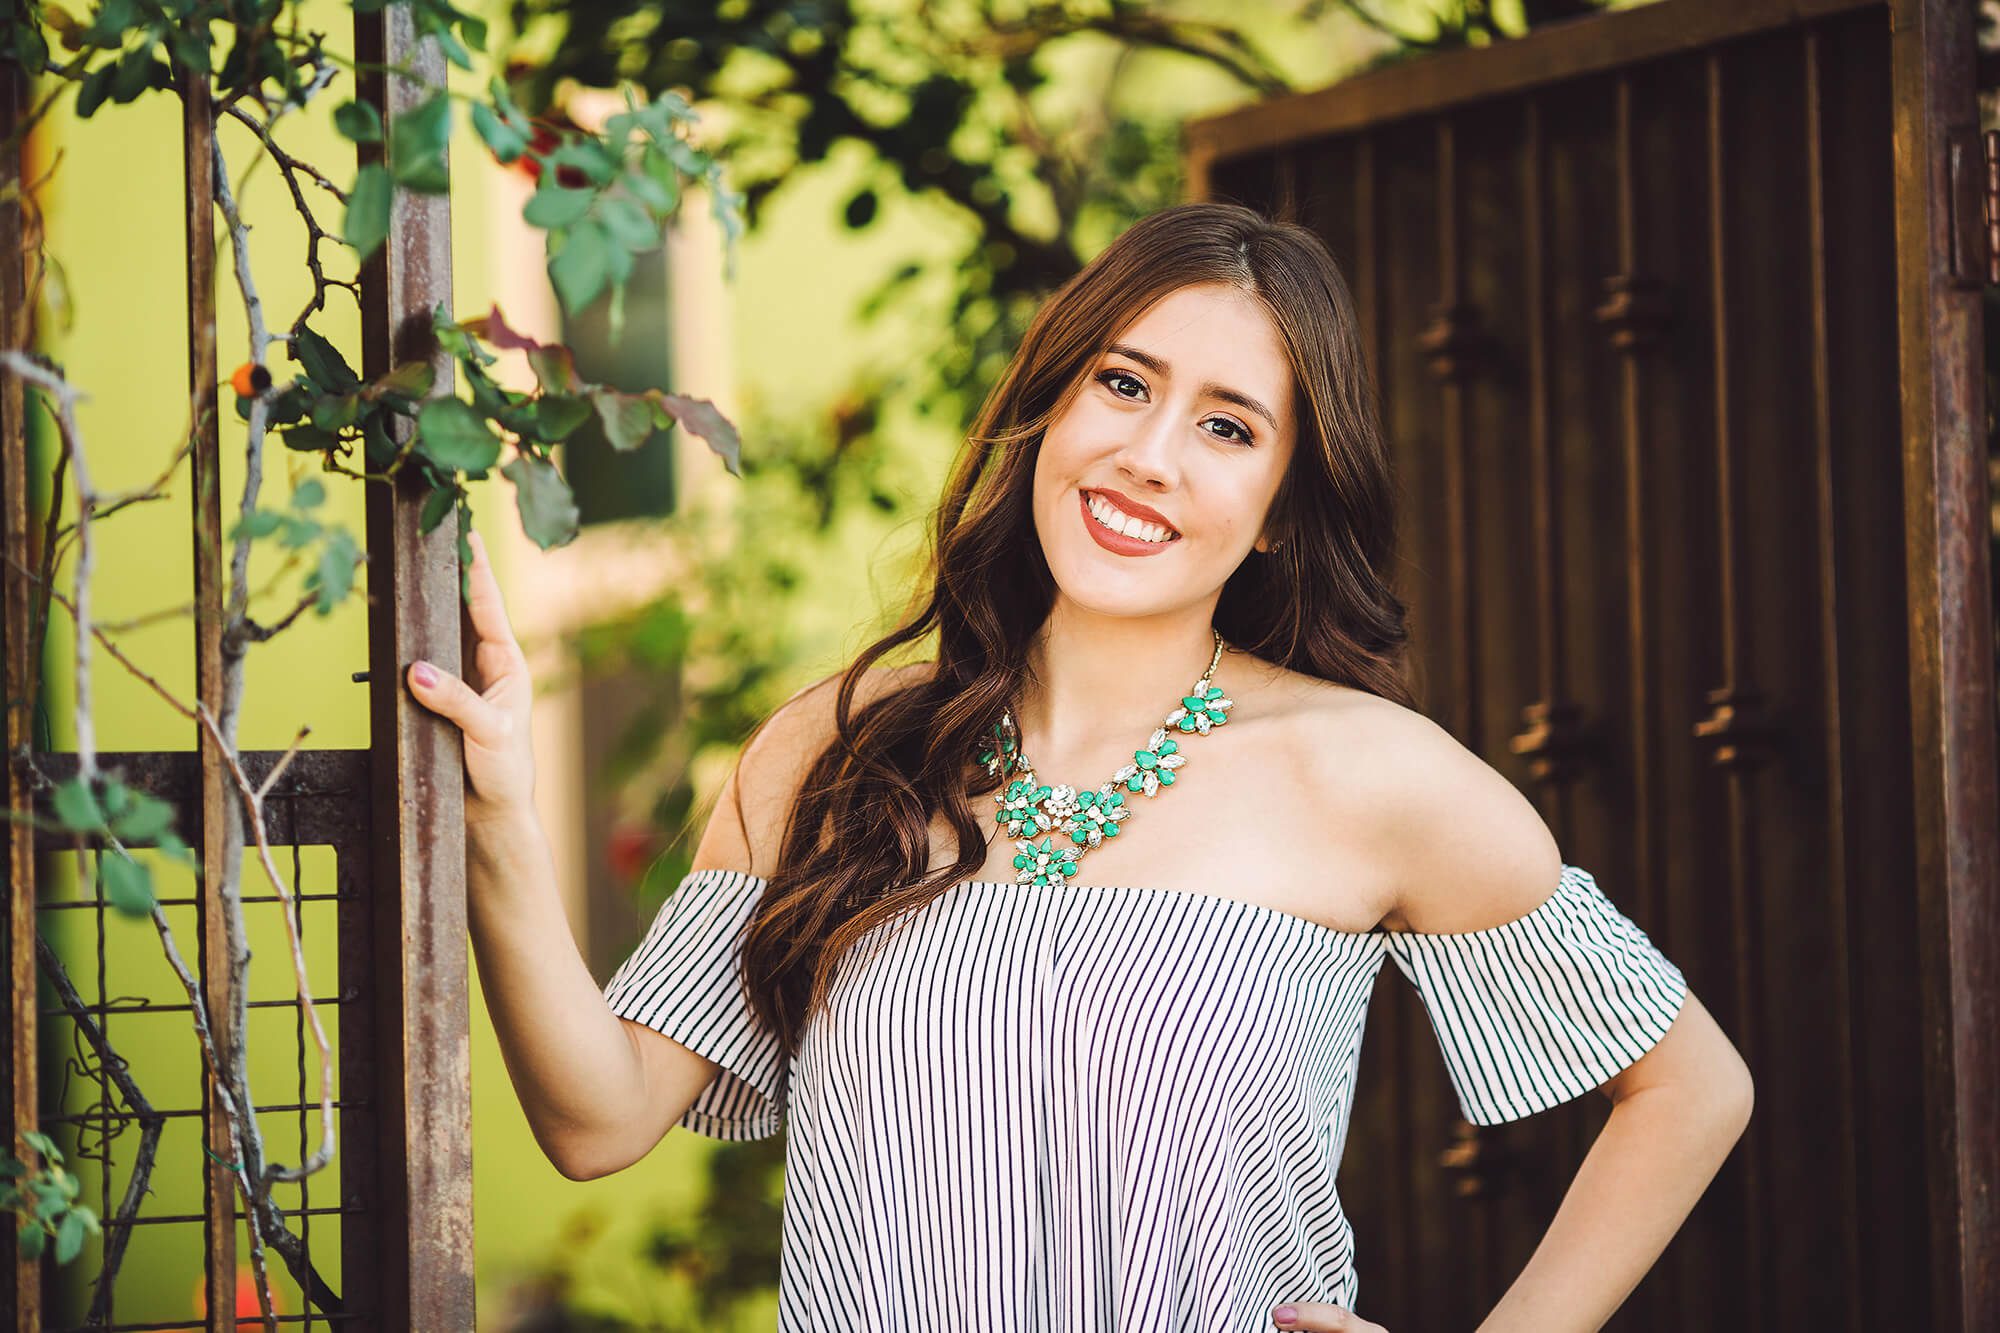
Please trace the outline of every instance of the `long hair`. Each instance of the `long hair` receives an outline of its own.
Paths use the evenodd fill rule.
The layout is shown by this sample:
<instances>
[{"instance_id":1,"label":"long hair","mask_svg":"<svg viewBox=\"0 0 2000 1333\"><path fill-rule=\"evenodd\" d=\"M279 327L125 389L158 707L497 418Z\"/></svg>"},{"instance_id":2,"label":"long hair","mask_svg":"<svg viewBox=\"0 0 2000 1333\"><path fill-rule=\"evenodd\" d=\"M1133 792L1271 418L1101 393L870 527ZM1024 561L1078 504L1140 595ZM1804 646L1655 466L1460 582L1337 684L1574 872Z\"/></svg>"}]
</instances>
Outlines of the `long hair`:
<instances>
[{"instance_id":1,"label":"long hair","mask_svg":"<svg viewBox=\"0 0 2000 1333\"><path fill-rule=\"evenodd\" d=\"M1185 285L1223 282L1261 299L1282 339L1293 370L1298 440L1266 527L1277 548L1250 554L1223 585L1213 623L1231 644L1295 671L1411 704L1405 672L1406 610L1386 581L1393 545L1392 484L1349 291L1332 258L1314 233L1232 203L1194 203L1162 209L1134 223L1044 303L980 413L949 476L932 526L925 577L899 626L865 648L841 674L835 704L835 738L815 757L794 798L775 868L745 930L741 969L754 1008L792 1056L844 953L870 931L942 894L985 864L986 834L970 803L1002 783L974 759L1023 683L1028 646L1053 606L1054 583L1033 527L1031 487L1040 442L1120 331L1158 299ZM936 634L933 669L853 709L858 683L883 655ZM931 874L931 823L941 811L957 839L956 860Z\"/></svg>"}]
</instances>

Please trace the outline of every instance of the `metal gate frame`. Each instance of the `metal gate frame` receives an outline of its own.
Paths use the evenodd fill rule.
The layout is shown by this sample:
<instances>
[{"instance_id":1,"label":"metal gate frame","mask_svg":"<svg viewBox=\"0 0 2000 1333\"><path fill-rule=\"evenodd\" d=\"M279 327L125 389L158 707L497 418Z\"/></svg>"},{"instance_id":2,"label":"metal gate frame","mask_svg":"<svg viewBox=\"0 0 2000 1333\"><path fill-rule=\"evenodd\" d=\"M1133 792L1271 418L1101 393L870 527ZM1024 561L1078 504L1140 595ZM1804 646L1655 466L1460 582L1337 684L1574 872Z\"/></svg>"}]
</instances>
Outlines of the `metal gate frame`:
<instances>
[{"instance_id":1,"label":"metal gate frame","mask_svg":"<svg viewBox=\"0 0 2000 1333\"><path fill-rule=\"evenodd\" d=\"M272 842L334 845L338 863L338 946L341 979L339 1207L342 1223L342 1320L367 1328L469 1330L474 1324L469 1027L462 770L456 729L417 705L403 686L403 668L419 656L458 672L464 639L455 527L419 534L422 486L413 469L366 490L368 644L369 750L299 752L268 824ZM189 382L202 427L192 445L198 697L220 709L222 588L214 242L213 122L203 83L184 98ZM388 241L360 270L363 376L371 378L408 359L429 359L441 394L451 392L453 363L431 336L431 310L451 303L450 196L398 192ZM224 758L204 733L193 751L104 755L133 784L174 803L202 861L200 969L207 1006L220 1014L230 999L220 904L205 889L219 877L223 802L236 799ZM3 1129L16 1155L39 1116L36 959L37 851L43 841L7 824L9 1017L4 1055L11 1074ZM204 1111L211 1162L205 1171L204 1226L209 1329L234 1329L237 1201L227 1167L228 1136L211 1081L204 1075ZM31 540L22 383L0 375L0 543L24 556ZM421 77L442 85L446 66L434 39L417 39L405 3L354 18L358 61L410 64ZM0 305L7 347L29 351L33 316L26 308L19 202L0 204ZM11 565L1 571L6 697L19 700L39 664L28 658L34 588ZM0 1228L5 1315L15 1328L43 1328L43 1265L19 1260L11 1228ZM387 127L421 101L422 85L376 74L359 76L357 98L378 107ZM10 129L26 105L19 67L0 64L0 115ZM34 809L33 791L11 758L6 783L10 811ZM9 756L32 747L31 719L7 709ZM277 754L246 752L248 771L268 771ZM19 158L0 164L11 183L21 182ZM382 158L379 143L359 149L361 163ZM59 773L64 757L43 756L44 768Z\"/></svg>"},{"instance_id":2,"label":"metal gate frame","mask_svg":"<svg viewBox=\"0 0 2000 1333\"><path fill-rule=\"evenodd\" d=\"M1213 199L1216 175L1251 157L1273 158L1275 213L1294 217L1301 189L1293 145L1823 17L1870 8L1886 9L1891 36L1896 254L1912 734L1925 1121L1922 1168L1929 1192L1932 1304L1942 1329L2000 1329L2000 1023L2000 758L1996 722L1981 292L1991 263L1982 200L1987 186L1975 96L1975 6L1948 0L1664 0L1655 5L1549 26L1513 43L1428 57L1324 89L1193 121L1183 139L1189 198ZM1453 258L1448 244L1440 260L1441 301L1434 353L1451 353ZM1358 288L1361 319L1368 326L1370 295ZM1642 291L1627 302L1634 316L1644 318ZM1718 725L1728 725L1728 699L1718 699ZM1561 718L1553 718L1548 736L1561 742ZM1440 200L1452 199L1448 178L1440 183Z\"/></svg>"}]
</instances>

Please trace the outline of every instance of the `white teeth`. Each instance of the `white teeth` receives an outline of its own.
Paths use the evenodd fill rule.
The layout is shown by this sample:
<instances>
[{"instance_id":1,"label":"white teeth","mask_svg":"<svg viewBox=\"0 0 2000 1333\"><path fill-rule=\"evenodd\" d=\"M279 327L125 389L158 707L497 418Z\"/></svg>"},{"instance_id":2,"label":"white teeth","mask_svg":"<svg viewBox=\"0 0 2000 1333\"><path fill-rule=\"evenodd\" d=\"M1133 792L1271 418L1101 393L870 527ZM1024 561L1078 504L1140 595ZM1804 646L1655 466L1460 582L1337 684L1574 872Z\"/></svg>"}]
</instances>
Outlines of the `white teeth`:
<instances>
[{"instance_id":1,"label":"white teeth","mask_svg":"<svg viewBox=\"0 0 2000 1333\"><path fill-rule=\"evenodd\" d=\"M1089 493L1086 498L1091 513L1108 528L1138 539L1158 543L1171 540L1172 531L1159 524L1142 521L1124 513L1094 493Z\"/></svg>"}]
</instances>

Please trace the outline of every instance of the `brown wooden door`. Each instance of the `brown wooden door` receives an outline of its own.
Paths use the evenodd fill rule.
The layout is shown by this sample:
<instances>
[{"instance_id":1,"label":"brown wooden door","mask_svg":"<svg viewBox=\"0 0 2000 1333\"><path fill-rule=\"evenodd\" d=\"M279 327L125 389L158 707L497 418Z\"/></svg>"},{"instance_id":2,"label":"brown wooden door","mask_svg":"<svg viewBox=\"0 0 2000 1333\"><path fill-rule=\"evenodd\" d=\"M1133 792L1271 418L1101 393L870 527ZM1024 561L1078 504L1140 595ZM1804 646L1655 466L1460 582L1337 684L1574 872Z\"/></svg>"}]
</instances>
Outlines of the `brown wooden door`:
<instances>
[{"instance_id":1,"label":"brown wooden door","mask_svg":"<svg viewBox=\"0 0 2000 1333\"><path fill-rule=\"evenodd\" d=\"M1759 1093L1751 1127L1681 1232L1610 1326L1631 1329L2000 1328L1994 1273L1995 1065L1988 1026L1996 1004L1993 693L1978 286L1986 258L1976 210L1952 209L1952 144L1973 142L1971 19L1947 5L1675 1L1541 30L1517 43L1410 63L1190 127L1195 196L1239 200L1313 227L1353 286L1398 466L1403 551L1396 579L1415 619L1419 695L1429 713L1533 795L1564 848L1676 961L1751 1065ZM1482 1130L1460 1122L1429 1025L1409 986L1387 969L1374 1001L1342 1191L1357 1230L1361 1314L1396 1331L1473 1328L1528 1260L1610 1108L1596 1095L1508 1126Z\"/></svg>"}]
</instances>

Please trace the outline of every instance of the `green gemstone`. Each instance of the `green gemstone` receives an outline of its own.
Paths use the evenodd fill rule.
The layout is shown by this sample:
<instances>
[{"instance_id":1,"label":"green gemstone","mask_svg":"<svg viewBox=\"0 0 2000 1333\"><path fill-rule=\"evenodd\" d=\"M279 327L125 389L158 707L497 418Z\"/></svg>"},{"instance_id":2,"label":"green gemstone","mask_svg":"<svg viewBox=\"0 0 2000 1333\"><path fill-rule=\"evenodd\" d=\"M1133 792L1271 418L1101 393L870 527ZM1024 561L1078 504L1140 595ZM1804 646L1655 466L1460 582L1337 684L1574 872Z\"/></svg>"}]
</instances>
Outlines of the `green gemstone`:
<instances>
[{"instance_id":1,"label":"green gemstone","mask_svg":"<svg viewBox=\"0 0 2000 1333\"><path fill-rule=\"evenodd\" d=\"M1178 752L1178 746L1176 741L1171 738L1167 738L1159 748L1158 753L1164 755Z\"/></svg>"},{"instance_id":2,"label":"green gemstone","mask_svg":"<svg viewBox=\"0 0 2000 1333\"><path fill-rule=\"evenodd\" d=\"M1170 770L1161 770L1159 774L1159 780L1162 785L1171 785L1175 780L1174 773Z\"/></svg>"},{"instance_id":3,"label":"green gemstone","mask_svg":"<svg viewBox=\"0 0 2000 1333\"><path fill-rule=\"evenodd\" d=\"M1143 781L1139 774L1133 774L1127 781L1127 789L1131 792L1136 793L1141 791L1143 787Z\"/></svg>"},{"instance_id":4,"label":"green gemstone","mask_svg":"<svg viewBox=\"0 0 2000 1333\"><path fill-rule=\"evenodd\" d=\"M1087 833L1081 826L1073 828L1070 833L1073 842L1080 845L1087 841Z\"/></svg>"},{"instance_id":5,"label":"green gemstone","mask_svg":"<svg viewBox=\"0 0 2000 1333\"><path fill-rule=\"evenodd\" d=\"M1029 863L1029 858L1023 854L1017 854L1013 859L1013 866L1018 869L1026 868Z\"/></svg>"},{"instance_id":6,"label":"green gemstone","mask_svg":"<svg viewBox=\"0 0 2000 1333\"><path fill-rule=\"evenodd\" d=\"M1108 798L1108 803L1114 806L1123 806L1125 803L1123 793L1114 790Z\"/></svg>"},{"instance_id":7,"label":"green gemstone","mask_svg":"<svg viewBox=\"0 0 2000 1333\"><path fill-rule=\"evenodd\" d=\"M1191 732L1195 730L1196 724L1193 719L1192 714L1181 719L1177 724L1180 730L1184 732Z\"/></svg>"},{"instance_id":8,"label":"green gemstone","mask_svg":"<svg viewBox=\"0 0 2000 1333\"><path fill-rule=\"evenodd\" d=\"M1118 835L1120 825L1114 822L1102 825L1102 833L1106 838Z\"/></svg>"},{"instance_id":9,"label":"green gemstone","mask_svg":"<svg viewBox=\"0 0 2000 1333\"><path fill-rule=\"evenodd\" d=\"M1181 701L1182 706L1191 709L1201 707L1205 701L1201 698L1193 695L1183 697Z\"/></svg>"},{"instance_id":10,"label":"green gemstone","mask_svg":"<svg viewBox=\"0 0 2000 1333\"><path fill-rule=\"evenodd\" d=\"M1210 686L1206 692L1205 697L1206 700L1213 700L1223 697L1223 690L1219 687Z\"/></svg>"},{"instance_id":11,"label":"green gemstone","mask_svg":"<svg viewBox=\"0 0 2000 1333\"><path fill-rule=\"evenodd\" d=\"M1159 760L1159 756L1150 751L1137 751L1134 758L1141 769L1151 769L1157 767Z\"/></svg>"}]
</instances>

